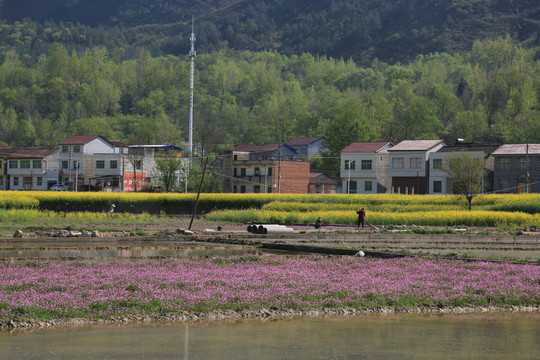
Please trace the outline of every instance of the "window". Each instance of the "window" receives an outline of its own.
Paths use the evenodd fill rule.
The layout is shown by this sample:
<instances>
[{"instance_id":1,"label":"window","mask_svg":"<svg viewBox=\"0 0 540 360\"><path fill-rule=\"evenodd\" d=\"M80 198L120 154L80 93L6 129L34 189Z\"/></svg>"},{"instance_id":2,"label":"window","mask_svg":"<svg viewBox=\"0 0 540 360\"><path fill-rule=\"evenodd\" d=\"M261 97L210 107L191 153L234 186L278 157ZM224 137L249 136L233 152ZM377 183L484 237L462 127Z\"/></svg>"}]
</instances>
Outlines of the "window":
<instances>
[{"instance_id":1,"label":"window","mask_svg":"<svg viewBox=\"0 0 540 360\"><path fill-rule=\"evenodd\" d=\"M240 192L242 193L246 193L246 186L242 185L241 187L240 185Z\"/></svg>"},{"instance_id":2,"label":"window","mask_svg":"<svg viewBox=\"0 0 540 360\"><path fill-rule=\"evenodd\" d=\"M361 163L361 169L364 170L372 170L372 160L362 160Z\"/></svg>"},{"instance_id":3,"label":"window","mask_svg":"<svg viewBox=\"0 0 540 360\"><path fill-rule=\"evenodd\" d=\"M434 181L433 184L433 192L436 193L441 193L442 191L442 182L440 181Z\"/></svg>"},{"instance_id":4,"label":"window","mask_svg":"<svg viewBox=\"0 0 540 360\"><path fill-rule=\"evenodd\" d=\"M32 168L37 169L41 169L42 167L42 161L40 160L33 160L32 163Z\"/></svg>"},{"instance_id":5,"label":"window","mask_svg":"<svg viewBox=\"0 0 540 360\"><path fill-rule=\"evenodd\" d=\"M504 191L508 191L509 189L509 181L506 179L501 179L500 182L500 189L498 190Z\"/></svg>"},{"instance_id":6,"label":"window","mask_svg":"<svg viewBox=\"0 0 540 360\"><path fill-rule=\"evenodd\" d=\"M373 184L372 181L365 181L364 186L364 191L367 192L372 192L373 188Z\"/></svg>"},{"instance_id":7,"label":"window","mask_svg":"<svg viewBox=\"0 0 540 360\"><path fill-rule=\"evenodd\" d=\"M241 168L241 176L246 176L246 168Z\"/></svg>"},{"instance_id":8,"label":"window","mask_svg":"<svg viewBox=\"0 0 540 360\"><path fill-rule=\"evenodd\" d=\"M74 161L73 162L73 168L75 169L79 169L80 167L80 162L76 160Z\"/></svg>"},{"instance_id":9,"label":"window","mask_svg":"<svg viewBox=\"0 0 540 360\"><path fill-rule=\"evenodd\" d=\"M404 158L393 158L392 161L392 168L397 169L403 169L404 167Z\"/></svg>"},{"instance_id":10,"label":"window","mask_svg":"<svg viewBox=\"0 0 540 360\"><path fill-rule=\"evenodd\" d=\"M268 168L267 173L268 176L271 176L272 174L272 168Z\"/></svg>"},{"instance_id":11,"label":"window","mask_svg":"<svg viewBox=\"0 0 540 360\"><path fill-rule=\"evenodd\" d=\"M18 161L16 160L10 160L9 163L9 168L12 169L17 169L18 167Z\"/></svg>"},{"instance_id":12,"label":"window","mask_svg":"<svg viewBox=\"0 0 540 360\"><path fill-rule=\"evenodd\" d=\"M500 169L509 169L510 167L510 158L506 157L500 157L502 158L498 158L498 165Z\"/></svg>"},{"instance_id":13,"label":"window","mask_svg":"<svg viewBox=\"0 0 540 360\"><path fill-rule=\"evenodd\" d=\"M117 160L111 160L110 163L110 168L112 169L116 169L118 168L118 164Z\"/></svg>"},{"instance_id":14,"label":"window","mask_svg":"<svg viewBox=\"0 0 540 360\"><path fill-rule=\"evenodd\" d=\"M18 186L19 184L19 177L13 177L13 186Z\"/></svg>"},{"instance_id":15,"label":"window","mask_svg":"<svg viewBox=\"0 0 540 360\"><path fill-rule=\"evenodd\" d=\"M118 151L119 154L123 154L124 152L124 148L119 148Z\"/></svg>"},{"instance_id":16,"label":"window","mask_svg":"<svg viewBox=\"0 0 540 360\"><path fill-rule=\"evenodd\" d=\"M525 157L518 159L518 165L519 169L527 169L529 165L528 159Z\"/></svg>"},{"instance_id":17,"label":"window","mask_svg":"<svg viewBox=\"0 0 540 360\"><path fill-rule=\"evenodd\" d=\"M433 162L433 169L442 169L442 159L434 159Z\"/></svg>"},{"instance_id":18,"label":"window","mask_svg":"<svg viewBox=\"0 0 540 360\"><path fill-rule=\"evenodd\" d=\"M237 168L234 168L233 171L233 176L237 176Z\"/></svg>"},{"instance_id":19,"label":"window","mask_svg":"<svg viewBox=\"0 0 540 360\"><path fill-rule=\"evenodd\" d=\"M68 169L69 167L68 161L64 160L62 162L61 168L62 166L62 169Z\"/></svg>"},{"instance_id":20,"label":"window","mask_svg":"<svg viewBox=\"0 0 540 360\"><path fill-rule=\"evenodd\" d=\"M237 193L237 185L234 185L233 188L233 193Z\"/></svg>"},{"instance_id":21,"label":"window","mask_svg":"<svg viewBox=\"0 0 540 360\"><path fill-rule=\"evenodd\" d=\"M29 169L30 167L30 160L21 160L20 163L20 168L23 169Z\"/></svg>"},{"instance_id":22,"label":"window","mask_svg":"<svg viewBox=\"0 0 540 360\"><path fill-rule=\"evenodd\" d=\"M234 155L233 161L234 159L235 161L238 160L238 155Z\"/></svg>"},{"instance_id":23,"label":"window","mask_svg":"<svg viewBox=\"0 0 540 360\"><path fill-rule=\"evenodd\" d=\"M0 169L2 169L2 168L3 164L2 166L3 162L4 161L0 161Z\"/></svg>"},{"instance_id":24,"label":"window","mask_svg":"<svg viewBox=\"0 0 540 360\"><path fill-rule=\"evenodd\" d=\"M141 170L142 168L142 160L136 160L134 163L134 168L137 170Z\"/></svg>"},{"instance_id":25,"label":"window","mask_svg":"<svg viewBox=\"0 0 540 360\"><path fill-rule=\"evenodd\" d=\"M62 153L68 153L69 151L69 147L66 145L62 145L61 149Z\"/></svg>"},{"instance_id":26,"label":"window","mask_svg":"<svg viewBox=\"0 0 540 360\"><path fill-rule=\"evenodd\" d=\"M410 161L410 168L415 169L421 169L422 167L422 158L411 158Z\"/></svg>"},{"instance_id":27,"label":"window","mask_svg":"<svg viewBox=\"0 0 540 360\"><path fill-rule=\"evenodd\" d=\"M345 170L354 170L355 168L355 161L353 160L345 160Z\"/></svg>"},{"instance_id":28,"label":"window","mask_svg":"<svg viewBox=\"0 0 540 360\"><path fill-rule=\"evenodd\" d=\"M99 169L104 169L105 167L105 161L103 160L97 160L96 163L96 168Z\"/></svg>"},{"instance_id":29,"label":"window","mask_svg":"<svg viewBox=\"0 0 540 360\"><path fill-rule=\"evenodd\" d=\"M43 178L41 177L37 177L36 180L37 186L42 186L43 184Z\"/></svg>"},{"instance_id":30,"label":"window","mask_svg":"<svg viewBox=\"0 0 540 360\"><path fill-rule=\"evenodd\" d=\"M33 182L32 177L23 177L23 184L24 188L28 190L32 189L32 184Z\"/></svg>"},{"instance_id":31,"label":"window","mask_svg":"<svg viewBox=\"0 0 540 360\"><path fill-rule=\"evenodd\" d=\"M0 176L0 186L3 186L4 184L3 176Z\"/></svg>"},{"instance_id":32,"label":"window","mask_svg":"<svg viewBox=\"0 0 540 360\"><path fill-rule=\"evenodd\" d=\"M272 188L270 185L267 190L267 193L272 193Z\"/></svg>"},{"instance_id":33,"label":"window","mask_svg":"<svg viewBox=\"0 0 540 360\"><path fill-rule=\"evenodd\" d=\"M260 168L255 168L254 173L256 175L261 175Z\"/></svg>"},{"instance_id":34,"label":"window","mask_svg":"<svg viewBox=\"0 0 540 360\"><path fill-rule=\"evenodd\" d=\"M73 148L73 152L76 153L80 153L81 151L81 146L79 145L75 145Z\"/></svg>"}]
</instances>

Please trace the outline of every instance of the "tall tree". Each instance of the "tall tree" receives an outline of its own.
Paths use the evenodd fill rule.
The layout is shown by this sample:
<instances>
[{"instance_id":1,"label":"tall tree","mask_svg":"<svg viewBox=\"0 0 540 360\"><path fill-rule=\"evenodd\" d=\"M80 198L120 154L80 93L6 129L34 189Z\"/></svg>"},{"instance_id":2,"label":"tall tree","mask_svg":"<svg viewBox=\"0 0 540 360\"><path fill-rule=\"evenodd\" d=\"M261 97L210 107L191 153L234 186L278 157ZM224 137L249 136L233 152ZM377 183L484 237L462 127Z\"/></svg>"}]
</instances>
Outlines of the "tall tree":
<instances>
[{"instance_id":1,"label":"tall tree","mask_svg":"<svg viewBox=\"0 0 540 360\"><path fill-rule=\"evenodd\" d=\"M485 160L476 158L465 152L451 154L446 160L444 170L452 181L453 189L453 193L462 195L468 200L468 209L471 210L473 198L482 192L483 186L483 180L485 172Z\"/></svg>"}]
</instances>

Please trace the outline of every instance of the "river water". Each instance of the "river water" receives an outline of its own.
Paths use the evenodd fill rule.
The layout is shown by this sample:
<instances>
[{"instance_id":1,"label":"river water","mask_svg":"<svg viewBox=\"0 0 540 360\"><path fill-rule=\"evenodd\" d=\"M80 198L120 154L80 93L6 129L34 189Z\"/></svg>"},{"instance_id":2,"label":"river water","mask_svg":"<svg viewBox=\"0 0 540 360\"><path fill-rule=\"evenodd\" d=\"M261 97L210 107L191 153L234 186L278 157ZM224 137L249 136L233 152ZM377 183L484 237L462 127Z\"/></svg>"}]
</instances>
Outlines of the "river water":
<instances>
[{"instance_id":1,"label":"river water","mask_svg":"<svg viewBox=\"0 0 540 360\"><path fill-rule=\"evenodd\" d=\"M363 315L352 317L311 318L268 320L248 320L229 322L199 322L137 326L99 327L43 329L20 332L0 332L0 359L217 359L453 359L540 359L540 313L498 313L491 314L427 315L398 314L384 315Z\"/></svg>"}]
</instances>

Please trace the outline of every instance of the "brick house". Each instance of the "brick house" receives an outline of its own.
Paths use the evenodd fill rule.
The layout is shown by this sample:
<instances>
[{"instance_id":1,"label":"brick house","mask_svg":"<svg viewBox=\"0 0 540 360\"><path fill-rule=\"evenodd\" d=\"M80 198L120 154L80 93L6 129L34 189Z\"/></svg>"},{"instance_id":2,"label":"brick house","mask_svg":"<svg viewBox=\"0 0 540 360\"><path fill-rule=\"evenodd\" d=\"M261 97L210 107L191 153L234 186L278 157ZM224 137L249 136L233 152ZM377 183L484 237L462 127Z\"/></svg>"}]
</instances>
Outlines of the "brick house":
<instances>
[{"instance_id":1,"label":"brick house","mask_svg":"<svg viewBox=\"0 0 540 360\"><path fill-rule=\"evenodd\" d=\"M341 157L340 174L343 184L342 188L345 193L383 193L388 192L391 184L388 175L389 150L394 146L391 142L354 142L341 151Z\"/></svg>"},{"instance_id":2,"label":"brick house","mask_svg":"<svg viewBox=\"0 0 540 360\"><path fill-rule=\"evenodd\" d=\"M298 151L286 144L255 144L251 145L239 145L225 153L223 160L223 173L224 177L223 192L242 193L307 193L309 183L309 163L298 159Z\"/></svg>"},{"instance_id":3,"label":"brick house","mask_svg":"<svg viewBox=\"0 0 540 360\"><path fill-rule=\"evenodd\" d=\"M430 155L447 145L443 140L404 140L388 150L389 152L389 175L391 178L391 188L393 193L418 194L426 194L430 191L428 182L429 176L429 163Z\"/></svg>"},{"instance_id":4,"label":"brick house","mask_svg":"<svg viewBox=\"0 0 540 360\"><path fill-rule=\"evenodd\" d=\"M47 190L59 181L58 154L58 149L45 147L2 147L0 151L2 158L0 162L0 190Z\"/></svg>"},{"instance_id":5,"label":"brick house","mask_svg":"<svg viewBox=\"0 0 540 360\"><path fill-rule=\"evenodd\" d=\"M505 144L496 149L492 154L494 158L494 191L502 193L513 193L540 192L540 144Z\"/></svg>"},{"instance_id":6,"label":"brick house","mask_svg":"<svg viewBox=\"0 0 540 360\"><path fill-rule=\"evenodd\" d=\"M485 174L483 182L483 192L490 192L493 190L494 158L490 155L499 147L496 145L488 145L474 144L458 143L454 145L442 147L436 152L430 153L429 168L429 194L454 194L453 189L452 180L448 178L448 174L444 170L446 160L453 154L463 152L467 152L471 157L483 162L485 162Z\"/></svg>"},{"instance_id":7,"label":"brick house","mask_svg":"<svg viewBox=\"0 0 540 360\"><path fill-rule=\"evenodd\" d=\"M308 193L313 194L330 194L336 193L337 181L325 175L324 173L315 171L310 171L310 180L309 184Z\"/></svg>"}]
</instances>

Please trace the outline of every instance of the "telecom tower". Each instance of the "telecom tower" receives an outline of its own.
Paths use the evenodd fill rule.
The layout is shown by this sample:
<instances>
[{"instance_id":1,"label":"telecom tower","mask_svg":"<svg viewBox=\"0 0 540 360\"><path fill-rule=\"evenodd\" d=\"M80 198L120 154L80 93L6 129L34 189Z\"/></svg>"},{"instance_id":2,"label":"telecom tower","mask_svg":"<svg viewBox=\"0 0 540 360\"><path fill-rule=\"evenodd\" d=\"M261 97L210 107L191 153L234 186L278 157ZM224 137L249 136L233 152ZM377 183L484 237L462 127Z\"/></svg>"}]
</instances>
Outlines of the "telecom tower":
<instances>
[{"instance_id":1,"label":"telecom tower","mask_svg":"<svg viewBox=\"0 0 540 360\"><path fill-rule=\"evenodd\" d=\"M188 150L191 157L193 149L193 100L194 94L193 96L194 88L194 65L196 53L195 48L195 44L196 38L194 32L194 17L192 17L192 32L190 37L191 45L191 49L189 55L191 60L190 79L190 97L189 120L189 139Z\"/></svg>"}]
</instances>

